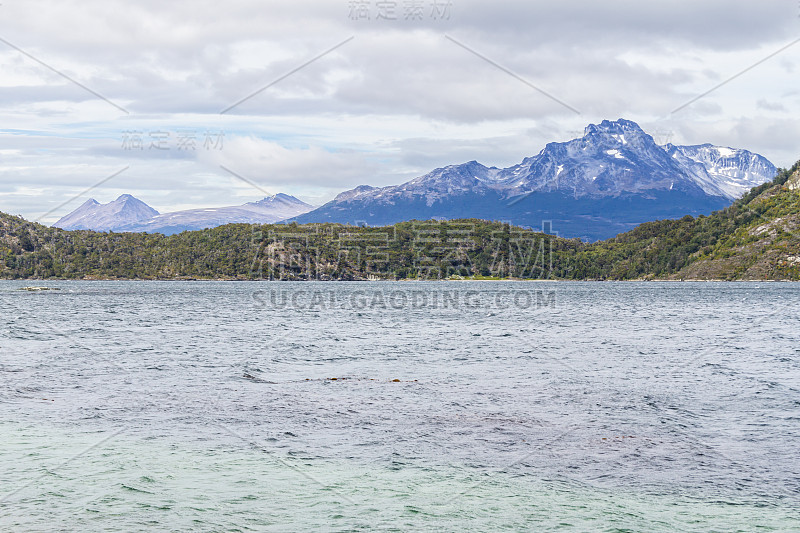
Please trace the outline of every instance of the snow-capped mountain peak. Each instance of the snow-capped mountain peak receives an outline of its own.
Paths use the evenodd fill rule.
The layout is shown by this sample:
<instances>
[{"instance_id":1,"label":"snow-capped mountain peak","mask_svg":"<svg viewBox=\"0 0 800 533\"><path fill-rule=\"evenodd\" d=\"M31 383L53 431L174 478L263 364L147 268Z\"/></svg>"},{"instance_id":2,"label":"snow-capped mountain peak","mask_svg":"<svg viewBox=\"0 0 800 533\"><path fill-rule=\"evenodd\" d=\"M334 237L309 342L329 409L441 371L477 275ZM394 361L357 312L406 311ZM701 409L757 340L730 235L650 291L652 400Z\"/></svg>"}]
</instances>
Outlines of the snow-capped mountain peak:
<instances>
[{"instance_id":1,"label":"snow-capped mountain peak","mask_svg":"<svg viewBox=\"0 0 800 533\"><path fill-rule=\"evenodd\" d=\"M342 192L338 194L334 200L338 202L343 202L352 200L361 196L367 195L373 191L379 190L379 188L367 185L360 185L351 190Z\"/></svg>"},{"instance_id":2,"label":"snow-capped mountain peak","mask_svg":"<svg viewBox=\"0 0 800 533\"><path fill-rule=\"evenodd\" d=\"M771 162L762 156L744 150L706 144L687 146L676 146L668 143L663 149L673 158L691 167L696 174L699 181L708 182L725 196L732 199L737 198L753 187L759 185L776 174L777 170ZM692 162L700 166L691 165Z\"/></svg>"},{"instance_id":3,"label":"snow-capped mountain peak","mask_svg":"<svg viewBox=\"0 0 800 533\"><path fill-rule=\"evenodd\" d=\"M314 207L290 195L280 193L238 206L194 209L162 214L129 194L123 194L116 200L107 204L100 204L93 199L86 202L75 211L58 221L54 226L69 230L82 229L98 231L143 232L172 234L183 231L210 228L231 223L245 223L262 224L278 222L311 211Z\"/></svg>"},{"instance_id":4,"label":"snow-capped mountain peak","mask_svg":"<svg viewBox=\"0 0 800 533\"><path fill-rule=\"evenodd\" d=\"M604 121L599 124L587 126L584 137L561 143L550 143L536 156L524 159L521 164L501 171L502 181L508 186L508 195L528 194L535 191L564 191L575 196L604 197L637 192L642 190L675 188L673 182L677 179L679 188L689 190L697 187L677 166L654 140L634 122L621 119L617 121Z\"/></svg>"},{"instance_id":5,"label":"snow-capped mountain peak","mask_svg":"<svg viewBox=\"0 0 800 533\"><path fill-rule=\"evenodd\" d=\"M100 204L95 199L90 199L73 212L57 221L53 226L69 230L80 230L111 231L125 224L130 224L149 219L160 214L156 210L129 194L123 194L114 201L106 204Z\"/></svg>"},{"instance_id":6,"label":"snow-capped mountain peak","mask_svg":"<svg viewBox=\"0 0 800 533\"><path fill-rule=\"evenodd\" d=\"M615 121L604 120L599 124L589 124L584 131L584 137L589 137L595 135L604 135L615 136L620 142L624 142L621 136L628 135L638 136L641 135L647 135L637 123L623 119L619 119Z\"/></svg>"},{"instance_id":7,"label":"snow-capped mountain peak","mask_svg":"<svg viewBox=\"0 0 800 533\"><path fill-rule=\"evenodd\" d=\"M309 205L292 196L282 193L277 193L254 202L250 202L244 205L252 205L262 207L287 207L294 206L307 207Z\"/></svg>"},{"instance_id":8,"label":"snow-capped mountain peak","mask_svg":"<svg viewBox=\"0 0 800 533\"><path fill-rule=\"evenodd\" d=\"M562 226L582 227L586 238L605 238L646 220L704 213L723 207L751 186L767 181L776 175L776 168L764 158L746 151L699 145L695 147L662 147L635 122L620 119L587 126L582 137L565 142L550 142L535 156L526 158L519 164L505 169L489 168L475 161L442 167L397 186L377 188L363 186L340 194L331 202L314 211L296 218L298 222L351 222L356 220L377 224L386 224L414 218L486 218L536 226L545 218L559 219ZM594 223L594 227L580 226L588 215L586 211L625 221Z\"/></svg>"}]
</instances>

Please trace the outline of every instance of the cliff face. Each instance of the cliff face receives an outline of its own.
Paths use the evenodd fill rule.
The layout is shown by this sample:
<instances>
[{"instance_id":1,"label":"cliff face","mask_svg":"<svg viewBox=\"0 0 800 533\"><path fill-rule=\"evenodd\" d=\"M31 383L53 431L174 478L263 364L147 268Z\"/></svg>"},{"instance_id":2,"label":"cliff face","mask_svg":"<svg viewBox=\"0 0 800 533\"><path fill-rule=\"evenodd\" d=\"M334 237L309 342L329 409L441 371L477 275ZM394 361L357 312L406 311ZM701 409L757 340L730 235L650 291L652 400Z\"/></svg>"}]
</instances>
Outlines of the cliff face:
<instances>
[{"instance_id":1,"label":"cliff face","mask_svg":"<svg viewBox=\"0 0 800 533\"><path fill-rule=\"evenodd\" d=\"M789 190L800 190L800 170L797 170L787 181L786 185Z\"/></svg>"}]
</instances>

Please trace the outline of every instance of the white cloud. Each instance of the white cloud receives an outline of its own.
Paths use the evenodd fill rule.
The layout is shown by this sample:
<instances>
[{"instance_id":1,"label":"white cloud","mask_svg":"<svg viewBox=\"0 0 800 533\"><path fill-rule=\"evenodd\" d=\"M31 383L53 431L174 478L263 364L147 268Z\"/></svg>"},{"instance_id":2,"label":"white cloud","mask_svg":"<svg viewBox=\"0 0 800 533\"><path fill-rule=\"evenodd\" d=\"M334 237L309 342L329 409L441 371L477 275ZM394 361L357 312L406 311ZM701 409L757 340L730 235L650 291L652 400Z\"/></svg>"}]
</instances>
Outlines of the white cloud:
<instances>
[{"instance_id":1,"label":"white cloud","mask_svg":"<svg viewBox=\"0 0 800 533\"><path fill-rule=\"evenodd\" d=\"M311 146L300 148L287 148L277 143L254 137L234 137L225 143L225 150L200 152L200 161L212 167L223 166L264 187L286 189L297 183L307 186L342 188L347 186L355 180L362 179L376 173L378 165L368 159L365 154L349 151L330 151L318 146Z\"/></svg>"},{"instance_id":2,"label":"white cloud","mask_svg":"<svg viewBox=\"0 0 800 533\"><path fill-rule=\"evenodd\" d=\"M548 141L565 140L590 122L624 117L685 143L715 142L758 151L784 167L800 156L795 142L800 108L793 71L800 58L800 43L735 77L798 37L800 21L795 0L765 2L709 0L651 3L626 0L554 2L453 0L447 20L433 20L428 2L421 20L406 20L402 1L397 3L397 21L377 20L374 1L370 20L351 20L348 0L240 1L177 0L173 2L109 0L105 2L34 0L3 4L1 37L87 88L83 88L0 42L0 209L34 218L125 165L131 170L93 192L105 200L123 191L146 197L160 209L240 203L262 194L233 179L218 167L223 164L272 190L297 194L320 203L342 189L365 183L379 185L399 182L439 166L475 159L490 165L509 165L538 152ZM130 151L121 148L123 131L188 131L225 133L225 150ZM578 115L490 63L494 62L579 111ZM351 36L351 41L305 67L297 67ZM223 116L218 112L278 80ZM675 114L675 109L720 84L718 88ZM447 35L490 60L486 60L446 39ZM95 91L131 113L125 113L91 93Z\"/></svg>"}]
</instances>

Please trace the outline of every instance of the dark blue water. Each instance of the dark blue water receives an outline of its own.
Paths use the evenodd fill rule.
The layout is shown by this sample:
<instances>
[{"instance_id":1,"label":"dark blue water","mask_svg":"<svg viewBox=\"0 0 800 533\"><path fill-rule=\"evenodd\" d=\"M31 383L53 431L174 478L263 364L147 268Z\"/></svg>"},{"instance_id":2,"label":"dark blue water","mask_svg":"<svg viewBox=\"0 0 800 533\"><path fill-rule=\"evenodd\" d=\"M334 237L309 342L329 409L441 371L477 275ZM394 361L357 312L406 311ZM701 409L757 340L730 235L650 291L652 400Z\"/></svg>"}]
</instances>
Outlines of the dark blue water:
<instances>
[{"instance_id":1,"label":"dark blue water","mask_svg":"<svg viewBox=\"0 0 800 533\"><path fill-rule=\"evenodd\" d=\"M188 531L387 530L770 531L800 530L800 285L757 283L510 283L502 282L368 283L243 283L49 282L61 291L23 292L21 281L0 283L0 529L15 531Z\"/></svg>"}]
</instances>

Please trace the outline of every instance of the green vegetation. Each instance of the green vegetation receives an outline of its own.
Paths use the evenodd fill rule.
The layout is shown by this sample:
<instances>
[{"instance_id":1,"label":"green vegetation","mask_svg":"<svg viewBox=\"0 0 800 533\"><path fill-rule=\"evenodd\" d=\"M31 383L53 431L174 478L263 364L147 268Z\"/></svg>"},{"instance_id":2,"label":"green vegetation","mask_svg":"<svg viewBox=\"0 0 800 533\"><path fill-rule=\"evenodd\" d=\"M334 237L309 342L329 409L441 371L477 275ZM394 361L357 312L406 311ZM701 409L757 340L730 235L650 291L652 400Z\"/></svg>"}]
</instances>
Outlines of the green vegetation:
<instances>
[{"instance_id":1,"label":"green vegetation","mask_svg":"<svg viewBox=\"0 0 800 533\"><path fill-rule=\"evenodd\" d=\"M352 280L375 279L582 279L617 280L640 279L800 279L800 163L780 173L773 182L757 187L730 207L706 217L650 222L609 240L591 244L550 236L501 223L473 220L406 222L383 228L356 227L338 224L282 225L257 225L235 224L171 236L156 234L100 233L50 228L0 213L0 279L111 279Z\"/></svg>"},{"instance_id":2,"label":"green vegetation","mask_svg":"<svg viewBox=\"0 0 800 533\"><path fill-rule=\"evenodd\" d=\"M586 254L597 259L592 270L583 270L584 277L601 277L605 279L718 279L725 280L748 279L800 279L800 273L794 257L800 253L800 189L787 187L787 182L800 180L800 162L790 169L781 171L772 182L755 188L731 206L706 217L693 218L688 216L678 220L659 221L643 224L631 231L609 240L594 244L579 252L578 257Z\"/></svg>"},{"instance_id":3,"label":"green vegetation","mask_svg":"<svg viewBox=\"0 0 800 533\"><path fill-rule=\"evenodd\" d=\"M436 279L458 276L545 278L549 276L552 255L567 249L573 251L581 246L580 241L568 241L501 224L476 220L407 222L384 228L364 228L338 224L288 225L257 225L235 224L172 236L59 230L31 223L17 217L0 214L0 278L127 279L227 279L340 280L377 279Z\"/></svg>"}]
</instances>

